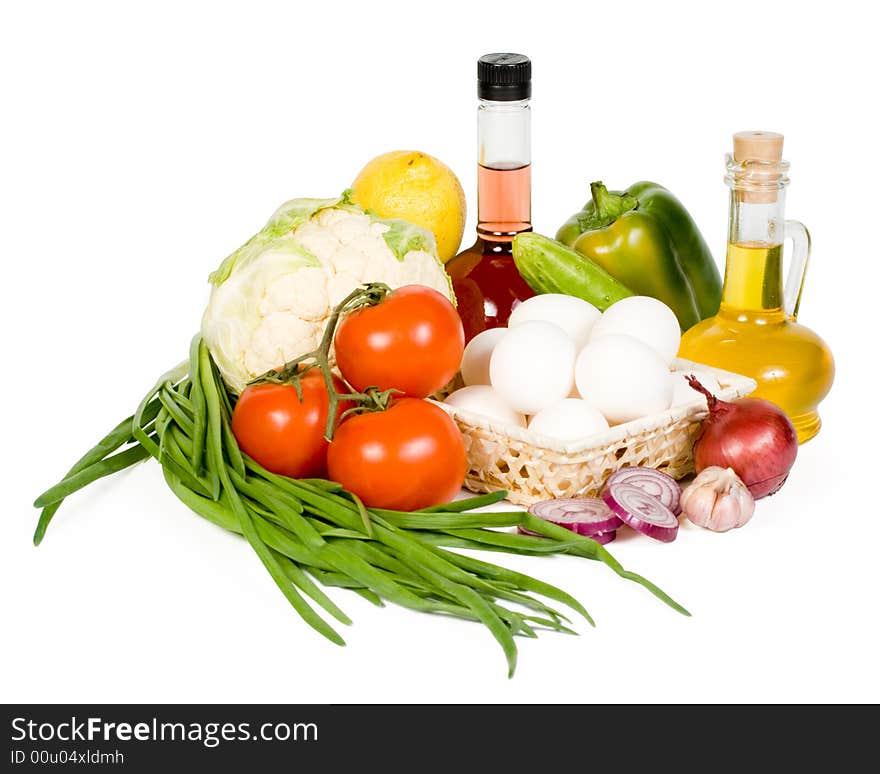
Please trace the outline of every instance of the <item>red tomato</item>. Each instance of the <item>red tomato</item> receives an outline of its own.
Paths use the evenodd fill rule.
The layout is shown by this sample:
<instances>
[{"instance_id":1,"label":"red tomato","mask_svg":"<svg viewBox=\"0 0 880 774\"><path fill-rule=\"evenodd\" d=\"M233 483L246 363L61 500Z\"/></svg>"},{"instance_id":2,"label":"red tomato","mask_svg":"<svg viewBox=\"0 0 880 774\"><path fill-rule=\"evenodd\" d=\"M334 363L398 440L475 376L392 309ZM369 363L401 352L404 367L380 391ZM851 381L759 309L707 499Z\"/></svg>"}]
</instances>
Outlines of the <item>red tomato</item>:
<instances>
[{"instance_id":1,"label":"red tomato","mask_svg":"<svg viewBox=\"0 0 880 774\"><path fill-rule=\"evenodd\" d=\"M343 421L336 431L328 452L329 477L360 497L367 506L408 511L416 510L450 501L461 489L467 468L464 440L453 420L441 408L422 400L406 398L394 401L389 409L383 412L355 415Z\"/></svg>"},{"instance_id":2,"label":"red tomato","mask_svg":"<svg viewBox=\"0 0 880 774\"><path fill-rule=\"evenodd\" d=\"M409 285L393 291L378 305L357 310L346 316L339 324L335 336L335 348L337 364L345 379L360 392L371 386L381 389L396 389L411 397L425 397L434 393L450 382L459 368L464 347L464 334L461 320L452 303L436 290L420 285Z\"/></svg>"},{"instance_id":3,"label":"red tomato","mask_svg":"<svg viewBox=\"0 0 880 774\"><path fill-rule=\"evenodd\" d=\"M328 443L324 436L328 413L329 400L323 376L318 370L311 370L301 379L302 397L301 402L293 385L266 383L249 386L241 394L235 406L231 421L233 433L242 451L271 472L295 478L319 476L325 474ZM348 392L341 380L334 380L337 392ZM345 409L340 403L339 412Z\"/></svg>"}]
</instances>

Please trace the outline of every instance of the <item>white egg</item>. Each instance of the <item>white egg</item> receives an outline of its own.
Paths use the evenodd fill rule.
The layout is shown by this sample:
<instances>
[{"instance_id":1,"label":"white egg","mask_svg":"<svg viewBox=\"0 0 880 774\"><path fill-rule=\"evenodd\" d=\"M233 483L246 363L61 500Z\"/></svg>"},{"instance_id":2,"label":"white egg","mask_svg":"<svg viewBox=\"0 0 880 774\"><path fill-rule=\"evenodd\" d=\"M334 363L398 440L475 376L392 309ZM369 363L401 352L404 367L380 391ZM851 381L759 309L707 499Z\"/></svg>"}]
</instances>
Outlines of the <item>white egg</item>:
<instances>
[{"instance_id":1,"label":"white egg","mask_svg":"<svg viewBox=\"0 0 880 774\"><path fill-rule=\"evenodd\" d=\"M642 341L629 336L609 334L592 341L578 356L575 368L577 386L582 397L601 411L610 424L618 424L666 410L670 407L673 389L667 365L657 352Z\"/></svg>"},{"instance_id":2,"label":"white egg","mask_svg":"<svg viewBox=\"0 0 880 774\"><path fill-rule=\"evenodd\" d=\"M576 441L608 428L608 423L600 411L586 401L575 398L566 398L544 409L531 418L528 425L529 431L561 441Z\"/></svg>"},{"instance_id":3,"label":"white egg","mask_svg":"<svg viewBox=\"0 0 880 774\"><path fill-rule=\"evenodd\" d=\"M490 377L492 386L515 411L531 415L568 396L572 388L576 350L571 338L557 325L545 321L531 320L509 329L506 335L497 343L490 359Z\"/></svg>"},{"instance_id":4,"label":"white egg","mask_svg":"<svg viewBox=\"0 0 880 774\"><path fill-rule=\"evenodd\" d=\"M521 427L526 427L526 421L524 416L514 411L498 394L490 385L472 385L457 390L449 395L444 402L456 408L476 414L506 424Z\"/></svg>"},{"instance_id":5,"label":"white egg","mask_svg":"<svg viewBox=\"0 0 880 774\"><path fill-rule=\"evenodd\" d=\"M530 320L542 320L556 324L571 337L578 351L587 344L594 324L602 317L600 311L586 301L570 295L549 293L537 295L519 304L510 315L508 326L512 328Z\"/></svg>"},{"instance_id":6,"label":"white egg","mask_svg":"<svg viewBox=\"0 0 880 774\"><path fill-rule=\"evenodd\" d=\"M714 375L708 371L691 369L686 371L670 373L670 377L673 387L672 406L684 405L697 401L705 405L705 398L688 384L687 376L694 375L700 383L713 394L717 395L721 388L719 383Z\"/></svg>"},{"instance_id":7,"label":"white egg","mask_svg":"<svg viewBox=\"0 0 880 774\"><path fill-rule=\"evenodd\" d=\"M489 363L492 352L498 342L507 332L506 327L488 329L476 335L467 345L464 350L460 368L462 379L465 385L490 385Z\"/></svg>"},{"instance_id":8,"label":"white egg","mask_svg":"<svg viewBox=\"0 0 880 774\"><path fill-rule=\"evenodd\" d=\"M606 335L624 335L633 337L647 344L657 351L669 366L678 352L681 336L680 326L674 312L663 302L648 296L631 296L611 304L592 328L591 341Z\"/></svg>"}]
</instances>

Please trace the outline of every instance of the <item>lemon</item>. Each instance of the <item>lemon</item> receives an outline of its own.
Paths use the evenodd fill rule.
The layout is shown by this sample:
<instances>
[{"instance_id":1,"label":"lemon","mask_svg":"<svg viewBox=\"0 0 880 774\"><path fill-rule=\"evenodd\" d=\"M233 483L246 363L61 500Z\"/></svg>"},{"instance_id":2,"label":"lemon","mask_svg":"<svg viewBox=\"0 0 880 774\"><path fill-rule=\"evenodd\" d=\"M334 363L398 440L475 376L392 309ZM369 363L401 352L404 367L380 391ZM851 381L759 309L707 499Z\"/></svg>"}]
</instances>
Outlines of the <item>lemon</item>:
<instances>
[{"instance_id":1,"label":"lemon","mask_svg":"<svg viewBox=\"0 0 880 774\"><path fill-rule=\"evenodd\" d=\"M455 256L461 243L466 217L466 205L464 193L459 180L450 168L437 159L425 153L416 151L393 151L379 156L368 162L358 175L352 186L352 199L364 208L373 210L382 218L400 218L432 231L436 239L439 258L445 262Z\"/></svg>"}]
</instances>

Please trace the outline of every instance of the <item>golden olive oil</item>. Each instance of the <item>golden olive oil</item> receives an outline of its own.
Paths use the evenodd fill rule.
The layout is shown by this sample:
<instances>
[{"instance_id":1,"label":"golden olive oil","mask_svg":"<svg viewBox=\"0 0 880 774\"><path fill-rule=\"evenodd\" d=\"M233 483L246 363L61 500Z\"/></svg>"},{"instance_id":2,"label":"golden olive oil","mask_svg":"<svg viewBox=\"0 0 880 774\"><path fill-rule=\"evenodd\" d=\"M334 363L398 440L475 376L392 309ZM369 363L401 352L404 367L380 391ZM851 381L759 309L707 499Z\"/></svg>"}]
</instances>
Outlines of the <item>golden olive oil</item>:
<instances>
[{"instance_id":1,"label":"golden olive oil","mask_svg":"<svg viewBox=\"0 0 880 774\"><path fill-rule=\"evenodd\" d=\"M830 351L819 336L787 315L783 307L782 268L782 244L736 243L728 246L722 300L718 314L699 323L684 334L680 349L681 357L749 376L757 381L758 387L753 396L770 400L784 410L793 422L801 444L818 433L821 423L817 409L818 404L831 388L835 368Z\"/></svg>"},{"instance_id":2,"label":"golden olive oil","mask_svg":"<svg viewBox=\"0 0 880 774\"><path fill-rule=\"evenodd\" d=\"M743 310L762 310L768 318L775 312L782 314L783 301L782 294L782 245L746 244L728 244L726 262L724 286L721 310L737 318Z\"/></svg>"}]
</instances>

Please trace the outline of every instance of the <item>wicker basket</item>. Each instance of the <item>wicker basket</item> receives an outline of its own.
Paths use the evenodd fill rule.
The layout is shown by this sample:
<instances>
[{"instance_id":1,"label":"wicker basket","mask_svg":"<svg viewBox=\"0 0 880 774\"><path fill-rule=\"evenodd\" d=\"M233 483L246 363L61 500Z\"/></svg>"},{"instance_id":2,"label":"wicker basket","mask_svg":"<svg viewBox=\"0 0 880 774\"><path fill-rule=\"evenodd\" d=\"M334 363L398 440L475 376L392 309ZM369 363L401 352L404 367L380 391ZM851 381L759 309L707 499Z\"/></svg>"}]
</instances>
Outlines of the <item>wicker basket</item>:
<instances>
[{"instance_id":1,"label":"wicker basket","mask_svg":"<svg viewBox=\"0 0 880 774\"><path fill-rule=\"evenodd\" d=\"M695 392L692 403L672 408L662 413L615 426L576 442L563 443L535 435L522 428L500 425L481 416L443 404L438 404L453 417L464 436L469 466L465 487L474 492L509 491L509 501L525 505L551 498L596 496L609 475L624 466L646 466L662 470L677 479L693 471L692 447L706 413L705 400ZM756 381L740 375L679 359L672 364L675 371L701 370L714 373L721 387L718 397L727 401L746 395L755 389Z\"/></svg>"}]
</instances>

